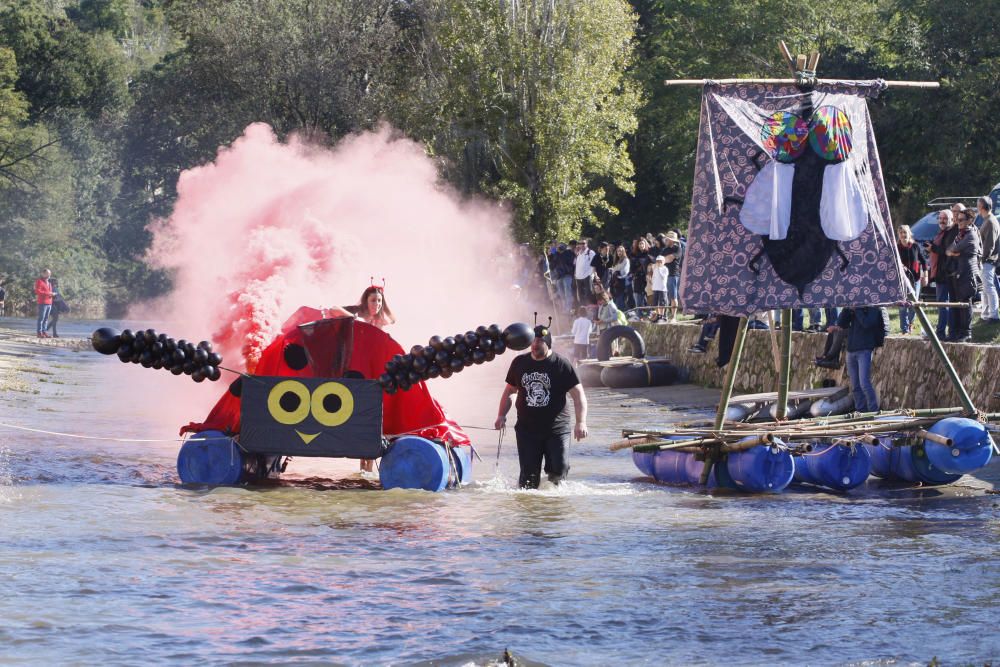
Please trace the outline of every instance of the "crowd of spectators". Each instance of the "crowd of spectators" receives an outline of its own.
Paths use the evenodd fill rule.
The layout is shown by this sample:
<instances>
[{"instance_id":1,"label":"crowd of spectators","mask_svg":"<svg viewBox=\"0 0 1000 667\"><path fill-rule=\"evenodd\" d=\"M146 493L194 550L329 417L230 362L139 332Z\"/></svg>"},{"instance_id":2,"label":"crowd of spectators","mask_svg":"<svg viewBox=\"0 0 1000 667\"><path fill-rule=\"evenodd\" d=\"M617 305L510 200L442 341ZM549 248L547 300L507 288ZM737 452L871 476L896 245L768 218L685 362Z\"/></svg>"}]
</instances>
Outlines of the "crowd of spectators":
<instances>
[{"instance_id":1,"label":"crowd of spectators","mask_svg":"<svg viewBox=\"0 0 1000 667\"><path fill-rule=\"evenodd\" d=\"M541 259L526 246L520 247L520 286L534 291L547 301L550 296L556 307L573 320L581 306L588 309L589 318L601 326L641 319L664 322L676 321L680 310L679 288L687 241L675 230L655 235L651 232L625 243L582 239L562 243L550 240ZM951 341L971 341L971 323L975 301L981 302L981 320L1000 323L1000 280L995 267L1000 258L1000 224L993 212L990 197L979 197L975 211L959 203L939 213L939 234L930 242L919 244L908 226L899 226L897 243L906 285L913 290L912 299L917 301L921 290L933 285L937 302L969 302L971 307L939 307L936 331L939 338ZM793 309L792 329L796 331L829 331L837 322L839 308ZM911 334L916 314L912 306L899 306L899 334ZM977 212L984 222L978 229L974 223Z\"/></svg>"},{"instance_id":2,"label":"crowd of spectators","mask_svg":"<svg viewBox=\"0 0 1000 667\"><path fill-rule=\"evenodd\" d=\"M968 307L939 307L935 334L943 340L966 342L971 341L971 327L975 301L978 295L982 307L980 318L987 322L1000 322L998 311L998 288L996 264L1000 256L1000 225L992 209L992 200L986 196L978 198L976 210L967 209L962 203L953 204L949 210L941 210L938 215L939 233L922 248L927 254L927 278L922 280L922 285L934 282L937 302L968 303ZM977 214L984 220L978 230L974 222Z\"/></svg>"},{"instance_id":3,"label":"crowd of spectators","mask_svg":"<svg viewBox=\"0 0 1000 667\"><path fill-rule=\"evenodd\" d=\"M624 312L632 311L632 319L675 321L679 310L679 285L686 243L675 230L653 236L650 232L627 243L600 241L594 246L589 239L575 240L565 243L550 242L540 265L541 273L553 287L559 308L566 314L576 313L578 308L598 306L595 318L607 324L624 318Z\"/></svg>"}]
</instances>

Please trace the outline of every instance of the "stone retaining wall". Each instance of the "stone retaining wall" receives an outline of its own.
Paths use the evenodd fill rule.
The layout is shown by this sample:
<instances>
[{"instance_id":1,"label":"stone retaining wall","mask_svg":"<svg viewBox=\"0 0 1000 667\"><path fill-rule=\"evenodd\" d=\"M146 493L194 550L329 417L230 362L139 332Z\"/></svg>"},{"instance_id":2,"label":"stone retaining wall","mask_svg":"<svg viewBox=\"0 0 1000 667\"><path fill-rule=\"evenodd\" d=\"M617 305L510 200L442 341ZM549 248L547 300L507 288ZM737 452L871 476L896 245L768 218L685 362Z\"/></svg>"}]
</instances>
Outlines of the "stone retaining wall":
<instances>
[{"instance_id":1,"label":"stone retaining wall","mask_svg":"<svg viewBox=\"0 0 1000 667\"><path fill-rule=\"evenodd\" d=\"M961 406L958 396L930 342L918 337L890 336L882 349L876 351L873 367L873 380L883 409ZM721 388L727 370L716 366L717 342L712 340L706 354L688 353L687 349L698 341L700 324L659 324L635 323L645 341L648 356L665 356L690 372L690 383ZM1000 399L993 399L1000 367L1000 346L944 343L944 346L976 407L985 411L1000 411ZM734 393L752 393L776 391L778 375L776 361L780 347L780 332L749 330L734 388ZM798 390L821 386L822 380L831 377L845 385L850 384L845 370L837 371L816 367L813 362L823 352L826 335L794 332L792 340L792 375L789 389Z\"/></svg>"}]
</instances>

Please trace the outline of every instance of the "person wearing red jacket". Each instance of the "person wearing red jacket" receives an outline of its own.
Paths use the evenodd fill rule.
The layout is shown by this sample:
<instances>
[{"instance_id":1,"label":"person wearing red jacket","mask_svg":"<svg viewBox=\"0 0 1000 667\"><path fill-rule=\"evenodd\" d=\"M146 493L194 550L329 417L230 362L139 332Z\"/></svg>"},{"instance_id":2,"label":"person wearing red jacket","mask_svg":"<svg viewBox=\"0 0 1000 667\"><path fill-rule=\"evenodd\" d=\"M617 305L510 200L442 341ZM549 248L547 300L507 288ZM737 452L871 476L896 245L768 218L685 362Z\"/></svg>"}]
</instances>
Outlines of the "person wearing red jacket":
<instances>
[{"instance_id":1,"label":"person wearing red jacket","mask_svg":"<svg viewBox=\"0 0 1000 667\"><path fill-rule=\"evenodd\" d=\"M46 331L48 317L52 307L53 295L53 291L49 280L51 273L50 269L45 269L36 281L34 289L38 308L38 314L36 330L38 338L45 338L49 337Z\"/></svg>"}]
</instances>

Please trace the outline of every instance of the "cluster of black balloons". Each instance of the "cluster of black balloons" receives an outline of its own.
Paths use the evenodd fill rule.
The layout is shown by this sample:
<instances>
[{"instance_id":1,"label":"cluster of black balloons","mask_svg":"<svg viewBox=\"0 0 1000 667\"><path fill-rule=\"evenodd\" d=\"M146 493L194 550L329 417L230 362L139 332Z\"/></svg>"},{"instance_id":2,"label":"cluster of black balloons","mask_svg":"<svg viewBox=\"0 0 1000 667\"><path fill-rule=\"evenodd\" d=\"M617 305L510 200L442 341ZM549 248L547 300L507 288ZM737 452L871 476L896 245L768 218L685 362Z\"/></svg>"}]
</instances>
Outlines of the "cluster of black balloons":
<instances>
[{"instance_id":1,"label":"cluster of black balloons","mask_svg":"<svg viewBox=\"0 0 1000 667\"><path fill-rule=\"evenodd\" d=\"M467 367L491 361L498 355L504 353L508 348L517 351L523 350L530 346L535 334L527 324L515 323L501 330L499 325L481 326L475 330L449 337L431 336L427 346L415 345L408 354L394 356L385 366L386 372L379 377L378 382L386 393L393 394L398 390L405 391L422 381L438 377L447 378Z\"/></svg>"},{"instance_id":2,"label":"cluster of black balloons","mask_svg":"<svg viewBox=\"0 0 1000 667\"><path fill-rule=\"evenodd\" d=\"M219 366L222 361L222 356L212 350L212 345L208 340L195 344L182 339L176 340L152 329L133 331L126 329L119 333L113 329L105 327L97 330L92 335L92 344L95 350L106 355L116 354L121 361L139 364L146 368L165 369L176 375L187 374L196 382L215 381L221 377Z\"/></svg>"}]
</instances>

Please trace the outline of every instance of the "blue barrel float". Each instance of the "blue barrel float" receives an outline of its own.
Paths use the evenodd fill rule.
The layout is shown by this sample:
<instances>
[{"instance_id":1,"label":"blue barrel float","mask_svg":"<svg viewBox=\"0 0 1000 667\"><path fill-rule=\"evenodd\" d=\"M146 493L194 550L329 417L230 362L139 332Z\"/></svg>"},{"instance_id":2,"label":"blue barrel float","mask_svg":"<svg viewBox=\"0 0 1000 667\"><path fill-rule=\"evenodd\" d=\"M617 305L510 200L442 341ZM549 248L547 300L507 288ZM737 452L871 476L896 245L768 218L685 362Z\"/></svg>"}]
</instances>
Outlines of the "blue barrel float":
<instances>
[{"instance_id":1,"label":"blue barrel float","mask_svg":"<svg viewBox=\"0 0 1000 667\"><path fill-rule=\"evenodd\" d=\"M935 485L952 483L966 473L971 472L987 464L992 457L992 442L986 427L975 420L964 418L946 418L934 424L928 431L951 440L950 446L904 434L890 434L879 437L879 444L865 445L872 457L872 474L884 479L897 480ZM894 446L893 441L901 437L909 438L912 444ZM900 421L906 418L885 418L891 421Z\"/></svg>"},{"instance_id":2,"label":"blue barrel float","mask_svg":"<svg viewBox=\"0 0 1000 667\"><path fill-rule=\"evenodd\" d=\"M208 430L193 435L184 442L178 454L177 463L177 471L182 482L188 484L231 485L267 477L269 467L276 457L264 457L248 454L240 448L235 438L217 430Z\"/></svg>"},{"instance_id":3,"label":"blue barrel float","mask_svg":"<svg viewBox=\"0 0 1000 667\"><path fill-rule=\"evenodd\" d=\"M791 483L795 467L791 454L778 441L773 445L760 445L744 451L730 453L721 461L714 466L708 480L707 487L732 488L754 493L781 491ZM633 450L633 460L638 469L661 483L675 485L699 485L705 462L697 460L695 453L666 450L647 452ZM664 440L681 440L685 438L672 435Z\"/></svg>"},{"instance_id":4,"label":"blue barrel float","mask_svg":"<svg viewBox=\"0 0 1000 667\"><path fill-rule=\"evenodd\" d=\"M757 493L778 492L787 487L793 480L795 469L795 463L791 454L778 439L775 443L768 445L759 445L743 451L729 453L727 461L727 470L736 487L744 491Z\"/></svg>"},{"instance_id":5,"label":"blue barrel float","mask_svg":"<svg viewBox=\"0 0 1000 667\"><path fill-rule=\"evenodd\" d=\"M927 431L952 440L951 446L925 440L925 449L928 460L939 469L948 473L961 474L972 472L988 464L991 460L993 449L993 442L984 424L970 418L945 418L935 424Z\"/></svg>"},{"instance_id":6,"label":"blue barrel float","mask_svg":"<svg viewBox=\"0 0 1000 667\"><path fill-rule=\"evenodd\" d=\"M658 482L670 485L699 485L704 467L704 461L698 459L695 453L672 450L661 450L653 452L638 451L632 450L633 462L641 472L650 476ZM713 467L707 483L707 487L736 488L729 476L724 462ZM668 436L663 438L664 441L679 441L690 439L686 436Z\"/></svg>"},{"instance_id":7,"label":"blue barrel float","mask_svg":"<svg viewBox=\"0 0 1000 667\"><path fill-rule=\"evenodd\" d=\"M796 483L816 485L838 491L846 491L856 487L865 482L871 473L872 465L871 455L868 449L859 445L853 446L822 442L813 444L813 451L796 458L794 477Z\"/></svg>"},{"instance_id":8,"label":"blue barrel float","mask_svg":"<svg viewBox=\"0 0 1000 667\"><path fill-rule=\"evenodd\" d=\"M448 447L418 436L402 436L392 442L380 462L380 479L383 489L420 489L437 492L447 488L454 468L460 484L470 483L472 464L470 447ZM449 463L449 450L453 459Z\"/></svg>"}]
</instances>

